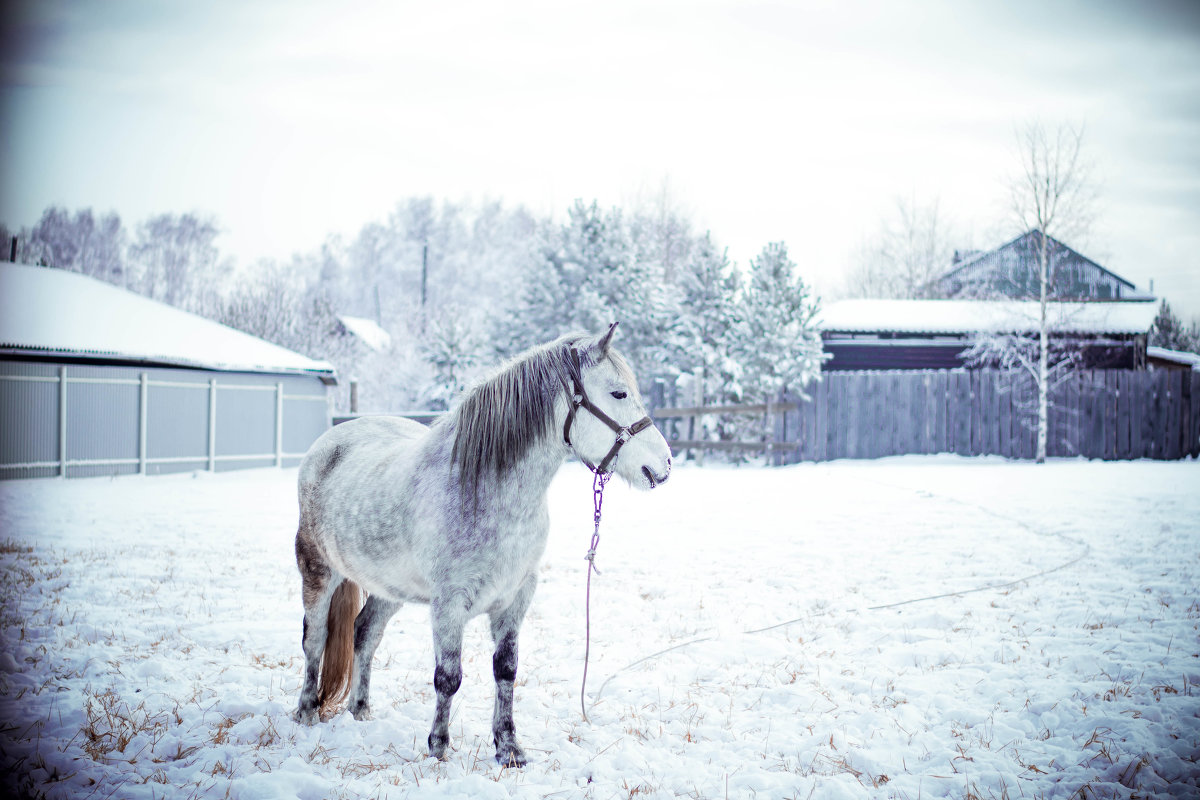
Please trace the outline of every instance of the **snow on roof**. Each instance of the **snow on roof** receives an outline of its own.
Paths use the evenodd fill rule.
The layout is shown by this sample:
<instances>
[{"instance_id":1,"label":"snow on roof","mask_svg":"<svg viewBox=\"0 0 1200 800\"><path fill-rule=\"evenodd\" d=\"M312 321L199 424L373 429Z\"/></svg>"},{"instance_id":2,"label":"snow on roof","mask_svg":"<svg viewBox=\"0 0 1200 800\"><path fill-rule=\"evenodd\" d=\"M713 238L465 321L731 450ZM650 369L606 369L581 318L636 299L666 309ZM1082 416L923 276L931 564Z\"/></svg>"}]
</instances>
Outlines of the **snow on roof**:
<instances>
[{"instance_id":1,"label":"snow on roof","mask_svg":"<svg viewBox=\"0 0 1200 800\"><path fill-rule=\"evenodd\" d=\"M51 268L0 263L0 352L55 353L87 358L124 360L229 371L333 373L332 364L312 359L237 330L84 275Z\"/></svg>"},{"instance_id":2,"label":"snow on roof","mask_svg":"<svg viewBox=\"0 0 1200 800\"><path fill-rule=\"evenodd\" d=\"M957 334L983 331L1000 332L1037 330L1039 317L1039 302L1026 300L912 300L852 299L831 303L818 314L817 325L820 330L831 332L898 332L932 334ZM1049 322L1054 330L1081 333L1144 333L1149 330L1157 312L1153 302L1119 302L1048 303Z\"/></svg>"},{"instance_id":3,"label":"snow on roof","mask_svg":"<svg viewBox=\"0 0 1200 800\"><path fill-rule=\"evenodd\" d=\"M1155 346L1149 346L1146 350L1147 357L1178 363L1182 365L1190 365L1193 370L1200 371L1200 354L1183 351L1174 350Z\"/></svg>"},{"instance_id":4,"label":"snow on roof","mask_svg":"<svg viewBox=\"0 0 1200 800\"><path fill-rule=\"evenodd\" d=\"M374 351L381 352L388 350L391 345L391 337L389 333L372 320L365 318L343 315L339 315L339 319L346 328Z\"/></svg>"}]
</instances>

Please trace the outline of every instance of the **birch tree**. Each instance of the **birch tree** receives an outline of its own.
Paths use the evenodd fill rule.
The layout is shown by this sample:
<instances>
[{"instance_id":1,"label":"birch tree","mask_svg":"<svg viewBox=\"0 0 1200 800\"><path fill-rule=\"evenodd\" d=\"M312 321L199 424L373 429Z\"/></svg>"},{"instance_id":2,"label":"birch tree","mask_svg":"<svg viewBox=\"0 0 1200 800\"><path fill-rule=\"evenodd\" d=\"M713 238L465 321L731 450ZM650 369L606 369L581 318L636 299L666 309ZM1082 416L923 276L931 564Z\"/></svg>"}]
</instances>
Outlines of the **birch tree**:
<instances>
[{"instance_id":1,"label":"birch tree","mask_svg":"<svg viewBox=\"0 0 1200 800\"><path fill-rule=\"evenodd\" d=\"M846 279L846 292L850 297L917 299L933 297L935 281L950 267L952 252L949 242L948 226L936 200L924 205L915 199L897 198L892 214L881 221L879 231L862 245Z\"/></svg>"},{"instance_id":2,"label":"birch tree","mask_svg":"<svg viewBox=\"0 0 1200 800\"><path fill-rule=\"evenodd\" d=\"M1051 130L1035 120L1017 131L1017 151L1019 166L1010 182L1009 193L1012 219L1021 229L1039 231L1034 252L1038 276L1037 362L1028 369L1037 390L1037 428L1036 461L1042 464L1046 459L1049 395L1053 379L1050 362L1052 321L1049 314L1052 299L1056 296L1054 266L1058 255L1054 241L1078 241L1085 236L1093 220L1096 194L1091 165L1084 157L1084 127L1064 123Z\"/></svg>"},{"instance_id":3,"label":"birch tree","mask_svg":"<svg viewBox=\"0 0 1200 800\"><path fill-rule=\"evenodd\" d=\"M178 307L200 310L211 303L205 295L229 272L230 266L221 263L219 251L215 244L219 231L214 220L194 213L168 214L155 215L137 225L135 238L128 251L128 259L131 276L129 285L144 295Z\"/></svg>"},{"instance_id":4,"label":"birch tree","mask_svg":"<svg viewBox=\"0 0 1200 800\"><path fill-rule=\"evenodd\" d=\"M50 206L44 211L40 220L26 236L22 256L30 263L42 263L61 269L77 272L118 285L125 283L125 260L126 234L119 217L113 212L97 216L90 208L78 210L73 214L62 207ZM10 240L5 236L5 257L9 255Z\"/></svg>"}]
</instances>

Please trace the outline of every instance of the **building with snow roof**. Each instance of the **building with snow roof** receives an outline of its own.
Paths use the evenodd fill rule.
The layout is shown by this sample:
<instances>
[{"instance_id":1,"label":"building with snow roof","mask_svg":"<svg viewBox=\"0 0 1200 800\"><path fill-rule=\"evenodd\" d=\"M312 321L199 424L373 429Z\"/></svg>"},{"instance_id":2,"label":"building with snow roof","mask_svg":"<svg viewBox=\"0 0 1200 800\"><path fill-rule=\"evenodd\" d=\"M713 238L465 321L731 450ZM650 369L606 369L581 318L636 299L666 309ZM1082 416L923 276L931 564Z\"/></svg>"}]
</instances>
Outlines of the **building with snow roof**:
<instances>
[{"instance_id":1,"label":"building with snow roof","mask_svg":"<svg viewBox=\"0 0 1200 800\"><path fill-rule=\"evenodd\" d=\"M1147 350L1147 360L1149 369L1180 370L1200 372L1200 354L1153 346L1149 346Z\"/></svg>"},{"instance_id":2,"label":"building with snow roof","mask_svg":"<svg viewBox=\"0 0 1200 800\"><path fill-rule=\"evenodd\" d=\"M961 297L992 298L999 296L1022 299L1040 298L1039 253L1044 243L1047 250L1051 280L1050 299L1062 301L1154 301L1154 296L1140 290L1131 282L1107 269L1061 242L1034 229L990 251L957 254L951 269L934 282L932 295L953 298Z\"/></svg>"},{"instance_id":3,"label":"building with snow roof","mask_svg":"<svg viewBox=\"0 0 1200 800\"><path fill-rule=\"evenodd\" d=\"M391 345L391 335L374 320L347 315L337 315L337 335L353 337L371 351L381 353L387 352Z\"/></svg>"},{"instance_id":4,"label":"building with snow roof","mask_svg":"<svg viewBox=\"0 0 1200 800\"><path fill-rule=\"evenodd\" d=\"M823 365L825 370L875 370L952 369L968 367L961 356L980 334L1016 334L1036 338L1039 326L1040 302L1028 300L899 300L855 299L831 303L820 312L817 322L829 360ZM1158 310L1152 302L1060 302L1048 304L1052 346L1080 350L1087 368L1135 369L1145 367L1147 334Z\"/></svg>"},{"instance_id":5,"label":"building with snow roof","mask_svg":"<svg viewBox=\"0 0 1200 800\"><path fill-rule=\"evenodd\" d=\"M326 387L337 383L333 365L312 359L215 322L74 272L15 264L0 264L0 478L145 474L297 464L312 442L331 425Z\"/></svg>"},{"instance_id":6,"label":"building with snow roof","mask_svg":"<svg viewBox=\"0 0 1200 800\"><path fill-rule=\"evenodd\" d=\"M818 322L829 359L824 370L954 369L967 367L962 355L980 335L1011 334L1036 339L1040 324L1040 286L1038 254L1044 244L1050 257L1053 285L1047 310L1052 349L1079 353L1086 368L1141 369L1146 366L1147 335L1156 315L1155 297L1062 243L1034 229L988 252L956 253L954 266L931 286L933 295L950 299L926 300L891 300L857 299L831 303L821 314Z\"/></svg>"}]
</instances>

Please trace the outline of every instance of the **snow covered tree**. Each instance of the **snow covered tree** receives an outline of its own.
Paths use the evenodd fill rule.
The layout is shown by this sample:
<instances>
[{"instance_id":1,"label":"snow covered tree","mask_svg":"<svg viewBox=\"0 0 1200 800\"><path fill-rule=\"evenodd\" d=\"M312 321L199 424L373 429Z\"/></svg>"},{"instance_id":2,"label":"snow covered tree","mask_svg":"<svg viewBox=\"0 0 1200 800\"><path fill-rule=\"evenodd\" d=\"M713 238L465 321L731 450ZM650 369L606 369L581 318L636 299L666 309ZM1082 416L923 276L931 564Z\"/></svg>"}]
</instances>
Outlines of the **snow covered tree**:
<instances>
[{"instance_id":1,"label":"snow covered tree","mask_svg":"<svg viewBox=\"0 0 1200 800\"><path fill-rule=\"evenodd\" d=\"M167 213L148 218L137 226L135 238L128 251L129 287L144 295L176 306L199 310L212 301L204 295L214 291L214 286L231 268L221 262L215 240L219 232L213 220L191 213L178 215Z\"/></svg>"},{"instance_id":2,"label":"snow covered tree","mask_svg":"<svg viewBox=\"0 0 1200 800\"><path fill-rule=\"evenodd\" d=\"M743 368L743 400L773 401L784 387L800 394L809 382L819 379L821 365L825 357L820 336L813 323L819 303L810 297L810 290L797 273L796 264L789 258L784 242L768 244L759 255L750 262L748 280L742 299L742 318L735 327L733 352Z\"/></svg>"},{"instance_id":3,"label":"snow covered tree","mask_svg":"<svg viewBox=\"0 0 1200 800\"><path fill-rule=\"evenodd\" d=\"M29 232L22 250L22 258L32 263L43 263L50 266L80 273L118 285L125 283L125 260L126 234L118 215L111 213L97 217L90 208L77 211L72 214L62 207L51 206L46 209L38 223Z\"/></svg>"},{"instance_id":4,"label":"snow covered tree","mask_svg":"<svg viewBox=\"0 0 1200 800\"><path fill-rule=\"evenodd\" d=\"M630 230L636 246L638 260L660 264L664 279L668 284L677 282L677 271L685 262L703 237L694 237L689 216L672 190L669 179L665 178L650 194L639 193L628 215Z\"/></svg>"},{"instance_id":5,"label":"snow covered tree","mask_svg":"<svg viewBox=\"0 0 1200 800\"><path fill-rule=\"evenodd\" d=\"M507 321L509 353L573 329L601 331L614 321L621 322L621 348L644 381L671 372L681 340L677 290L665 281L662 263L638 258L638 248L629 225L619 209L603 212L595 201L589 205L577 200L563 225L545 235L540 256L525 278L521 299Z\"/></svg>"},{"instance_id":6,"label":"snow covered tree","mask_svg":"<svg viewBox=\"0 0 1200 800\"><path fill-rule=\"evenodd\" d=\"M1012 218L1022 230L1035 230L1039 232L1035 254L1038 276L1039 317L1037 327L1037 369L1028 371L1036 387L1038 399L1036 461L1041 464L1046 459L1049 401L1051 387L1061 380L1065 362L1052 372L1051 356L1051 336L1055 322L1050 313L1050 304L1054 296L1055 266L1058 258L1054 241L1082 238L1091 224L1095 199L1095 186L1091 176L1091 168L1083 153L1083 128L1064 124L1051 131L1034 121L1018 132L1019 169L1010 184ZM1022 356L1014 352L1012 357L1020 362Z\"/></svg>"},{"instance_id":7,"label":"snow covered tree","mask_svg":"<svg viewBox=\"0 0 1200 800\"><path fill-rule=\"evenodd\" d=\"M936 200L927 205L921 205L914 199L902 199L896 199L894 215L883 220L878 233L862 246L847 278L846 287L848 296L871 298L926 298L932 296L935 280L950 267L952 251L948 244L947 225L942 217Z\"/></svg>"},{"instance_id":8,"label":"snow covered tree","mask_svg":"<svg viewBox=\"0 0 1200 800\"><path fill-rule=\"evenodd\" d=\"M393 344L386 357L358 359L352 366L361 383L364 399L369 386L372 398L386 393L393 410L449 400L448 377L428 362L432 352L446 345L431 341L441 335L449 314L470 315L473 335L463 340L483 349L468 355L479 364L494 364L497 354L490 333L506 327L496 322L507 315L523 282L521 276L533 260L539 222L523 209L510 210L496 201L481 204L437 202L430 196L399 200L385 220L368 222L351 238L329 237L319 250L292 260L298 271L313 285L320 286L339 313L376 320L391 336ZM433 359L446 365L464 354L459 353L446 362L440 355Z\"/></svg>"},{"instance_id":9,"label":"snow covered tree","mask_svg":"<svg viewBox=\"0 0 1200 800\"><path fill-rule=\"evenodd\" d=\"M333 304L327 293L320 286L308 287L297 281L286 267L264 263L258 275L240 282L218 306L212 316L216 321L316 359L328 360L337 364L347 356L346 344L336 341L338 322Z\"/></svg>"},{"instance_id":10,"label":"snow covered tree","mask_svg":"<svg viewBox=\"0 0 1200 800\"><path fill-rule=\"evenodd\" d=\"M1158 312L1150 331L1149 340L1150 345L1178 351L1195 352L1200 352L1200 338L1197 334L1196 324L1189 330L1179 318L1174 315L1167 301L1163 299L1160 304Z\"/></svg>"},{"instance_id":11,"label":"snow covered tree","mask_svg":"<svg viewBox=\"0 0 1200 800\"><path fill-rule=\"evenodd\" d=\"M479 374L482 363L481 355L487 350L481 320L464 308L446 307L427 319L425 332L420 344L420 350L424 359L433 369L433 380L423 393L424 403L429 409L442 410L449 408L452 402Z\"/></svg>"},{"instance_id":12,"label":"snow covered tree","mask_svg":"<svg viewBox=\"0 0 1200 800\"><path fill-rule=\"evenodd\" d=\"M688 257L677 269L677 278L680 294L682 325L686 343L681 348L678 367L681 372L691 375L695 385L694 403L701 404L727 402L735 395L740 395L741 366L732 356L733 334L741 313L739 297L741 275L730 263L726 252L718 249L708 234L696 243Z\"/></svg>"}]
</instances>

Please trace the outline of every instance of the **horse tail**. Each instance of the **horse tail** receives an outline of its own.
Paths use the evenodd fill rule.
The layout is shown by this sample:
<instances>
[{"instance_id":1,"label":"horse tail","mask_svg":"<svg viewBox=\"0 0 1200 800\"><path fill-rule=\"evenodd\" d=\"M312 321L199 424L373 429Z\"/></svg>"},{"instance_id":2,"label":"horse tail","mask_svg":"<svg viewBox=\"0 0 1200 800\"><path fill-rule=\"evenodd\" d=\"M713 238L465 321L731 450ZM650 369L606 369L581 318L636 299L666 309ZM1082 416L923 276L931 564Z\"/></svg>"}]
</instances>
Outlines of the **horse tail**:
<instances>
[{"instance_id":1,"label":"horse tail","mask_svg":"<svg viewBox=\"0 0 1200 800\"><path fill-rule=\"evenodd\" d=\"M335 591L329 607L326 642L322 657L317 701L323 715L330 713L348 698L354 661L354 643L355 619L365 603L364 592L357 584L345 578Z\"/></svg>"}]
</instances>

